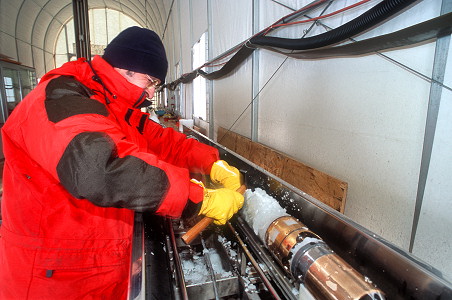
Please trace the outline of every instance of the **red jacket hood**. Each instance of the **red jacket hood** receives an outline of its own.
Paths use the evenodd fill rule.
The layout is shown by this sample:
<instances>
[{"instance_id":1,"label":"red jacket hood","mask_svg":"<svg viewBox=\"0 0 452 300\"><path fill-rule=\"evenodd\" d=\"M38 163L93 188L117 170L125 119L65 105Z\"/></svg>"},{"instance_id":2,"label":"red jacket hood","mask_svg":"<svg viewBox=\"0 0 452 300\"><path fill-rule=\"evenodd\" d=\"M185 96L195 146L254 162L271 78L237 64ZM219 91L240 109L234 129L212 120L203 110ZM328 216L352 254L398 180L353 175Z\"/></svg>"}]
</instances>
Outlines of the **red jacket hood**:
<instances>
[{"instance_id":1,"label":"red jacket hood","mask_svg":"<svg viewBox=\"0 0 452 300\"><path fill-rule=\"evenodd\" d=\"M103 92L105 91L106 96L110 102L114 102L120 99L132 107L137 107L146 100L146 94L143 89L129 82L101 57L96 55L90 63L84 58L80 58L75 61L65 63L60 67L50 71L43 76L40 83L61 75L74 77L89 88ZM95 75L100 78L101 82L95 80Z\"/></svg>"}]
</instances>

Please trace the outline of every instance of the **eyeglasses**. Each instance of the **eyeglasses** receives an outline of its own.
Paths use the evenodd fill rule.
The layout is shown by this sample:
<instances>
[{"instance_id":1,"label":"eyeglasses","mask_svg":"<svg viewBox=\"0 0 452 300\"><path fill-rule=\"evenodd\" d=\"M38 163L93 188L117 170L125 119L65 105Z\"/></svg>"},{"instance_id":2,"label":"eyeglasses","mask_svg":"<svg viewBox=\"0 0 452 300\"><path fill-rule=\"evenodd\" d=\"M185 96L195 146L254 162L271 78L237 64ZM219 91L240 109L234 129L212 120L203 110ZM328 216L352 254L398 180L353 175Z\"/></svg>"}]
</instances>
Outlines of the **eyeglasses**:
<instances>
[{"instance_id":1,"label":"eyeglasses","mask_svg":"<svg viewBox=\"0 0 452 300\"><path fill-rule=\"evenodd\" d=\"M152 78L148 75L146 73L146 78L150 83L147 84L145 88L146 89L155 88L160 84L160 80Z\"/></svg>"}]
</instances>

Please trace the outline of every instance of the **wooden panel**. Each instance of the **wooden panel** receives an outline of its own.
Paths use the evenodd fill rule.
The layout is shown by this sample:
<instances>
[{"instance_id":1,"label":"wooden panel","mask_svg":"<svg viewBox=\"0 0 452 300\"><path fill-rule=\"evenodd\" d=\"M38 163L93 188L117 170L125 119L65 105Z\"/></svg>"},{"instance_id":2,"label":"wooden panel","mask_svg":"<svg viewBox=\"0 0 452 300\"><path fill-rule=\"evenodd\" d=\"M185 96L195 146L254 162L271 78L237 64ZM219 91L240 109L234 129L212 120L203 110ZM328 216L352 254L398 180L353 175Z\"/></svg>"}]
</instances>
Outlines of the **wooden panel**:
<instances>
[{"instance_id":1,"label":"wooden panel","mask_svg":"<svg viewBox=\"0 0 452 300\"><path fill-rule=\"evenodd\" d=\"M237 139L238 135L233 134L229 131L226 130L221 127L219 127L217 133L217 137L218 143L226 147L232 151L239 153L236 150L236 145L242 145L242 143L237 143Z\"/></svg>"},{"instance_id":2,"label":"wooden panel","mask_svg":"<svg viewBox=\"0 0 452 300\"><path fill-rule=\"evenodd\" d=\"M348 184L327 174L306 165L262 144L252 142L250 139L220 127L218 129L219 143L263 168L273 174L296 187L315 198L343 214L345 208L346 196Z\"/></svg>"}]
</instances>

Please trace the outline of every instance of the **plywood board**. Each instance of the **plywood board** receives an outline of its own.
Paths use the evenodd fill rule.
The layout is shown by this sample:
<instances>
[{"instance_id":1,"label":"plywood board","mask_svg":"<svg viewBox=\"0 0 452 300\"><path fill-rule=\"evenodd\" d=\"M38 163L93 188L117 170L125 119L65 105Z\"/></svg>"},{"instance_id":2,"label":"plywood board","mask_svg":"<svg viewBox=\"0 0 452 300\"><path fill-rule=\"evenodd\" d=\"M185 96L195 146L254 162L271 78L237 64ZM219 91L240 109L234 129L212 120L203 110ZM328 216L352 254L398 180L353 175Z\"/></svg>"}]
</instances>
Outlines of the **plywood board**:
<instances>
[{"instance_id":1,"label":"plywood board","mask_svg":"<svg viewBox=\"0 0 452 300\"><path fill-rule=\"evenodd\" d=\"M342 213L344 212L348 185L347 183L304 164L280 152L259 143L256 143L245 137L220 127L218 129L219 143L249 160L275 175L336 210Z\"/></svg>"}]
</instances>

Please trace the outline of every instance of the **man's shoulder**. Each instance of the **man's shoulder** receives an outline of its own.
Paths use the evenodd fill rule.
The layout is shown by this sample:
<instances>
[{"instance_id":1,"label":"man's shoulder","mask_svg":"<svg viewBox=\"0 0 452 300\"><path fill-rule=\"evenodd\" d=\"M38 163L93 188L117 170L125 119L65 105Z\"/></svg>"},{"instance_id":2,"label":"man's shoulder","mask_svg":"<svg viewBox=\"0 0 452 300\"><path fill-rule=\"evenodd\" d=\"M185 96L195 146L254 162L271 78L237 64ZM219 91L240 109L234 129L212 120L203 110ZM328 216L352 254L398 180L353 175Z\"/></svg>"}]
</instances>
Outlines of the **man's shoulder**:
<instances>
[{"instance_id":1,"label":"man's shoulder","mask_svg":"<svg viewBox=\"0 0 452 300\"><path fill-rule=\"evenodd\" d=\"M65 75L62 75L49 80L46 87L46 98L59 98L74 95L85 97L90 97L94 94L89 88L74 77Z\"/></svg>"},{"instance_id":2,"label":"man's shoulder","mask_svg":"<svg viewBox=\"0 0 452 300\"><path fill-rule=\"evenodd\" d=\"M90 89L74 77L62 75L49 80L45 90L45 106L49 120L55 123L76 115L85 114L96 114L104 116L108 116L109 114L107 109L104 104L90 97L96 94Z\"/></svg>"}]
</instances>

